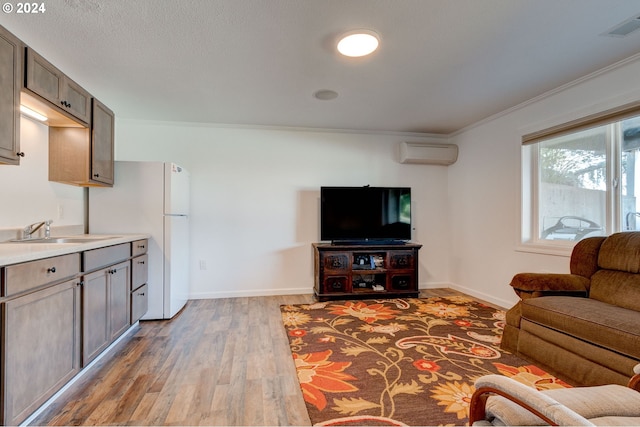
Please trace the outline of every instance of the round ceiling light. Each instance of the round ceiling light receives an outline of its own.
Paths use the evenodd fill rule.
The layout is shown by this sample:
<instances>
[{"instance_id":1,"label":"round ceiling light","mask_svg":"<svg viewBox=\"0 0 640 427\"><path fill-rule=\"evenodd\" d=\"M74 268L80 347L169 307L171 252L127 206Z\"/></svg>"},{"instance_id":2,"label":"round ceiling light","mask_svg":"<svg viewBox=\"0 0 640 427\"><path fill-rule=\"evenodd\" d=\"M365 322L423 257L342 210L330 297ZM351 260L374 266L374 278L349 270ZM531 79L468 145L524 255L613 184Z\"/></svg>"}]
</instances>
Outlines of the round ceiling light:
<instances>
[{"instance_id":1,"label":"round ceiling light","mask_svg":"<svg viewBox=\"0 0 640 427\"><path fill-rule=\"evenodd\" d=\"M377 49L379 44L379 37L375 32L368 30L356 30L344 34L338 43L337 48L340 53L346 56L353 57L359 57L369 55Z\"/></svg>"}]
</instances>

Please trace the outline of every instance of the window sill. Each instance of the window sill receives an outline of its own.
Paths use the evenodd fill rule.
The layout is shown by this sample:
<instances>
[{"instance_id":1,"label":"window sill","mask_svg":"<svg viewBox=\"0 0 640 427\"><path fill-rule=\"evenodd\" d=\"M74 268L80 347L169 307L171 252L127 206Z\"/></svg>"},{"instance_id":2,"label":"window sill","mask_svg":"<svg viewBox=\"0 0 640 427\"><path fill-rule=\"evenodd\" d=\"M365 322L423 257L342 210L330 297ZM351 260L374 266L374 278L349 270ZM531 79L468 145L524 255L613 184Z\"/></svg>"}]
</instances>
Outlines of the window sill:
<instances>
[{"instance_id":1,"label":"window sill","mask_svg":"<svg viewBox=\"0 0 640 427\"><path fill-rule=\"evenodd\" d=\"M521 243L516 246L515 249L518 252L522 252L557 256L570 257L573 250L573 245L570 246L566 245L557 245L538 243Z\"/></svg>"}]
</instances>

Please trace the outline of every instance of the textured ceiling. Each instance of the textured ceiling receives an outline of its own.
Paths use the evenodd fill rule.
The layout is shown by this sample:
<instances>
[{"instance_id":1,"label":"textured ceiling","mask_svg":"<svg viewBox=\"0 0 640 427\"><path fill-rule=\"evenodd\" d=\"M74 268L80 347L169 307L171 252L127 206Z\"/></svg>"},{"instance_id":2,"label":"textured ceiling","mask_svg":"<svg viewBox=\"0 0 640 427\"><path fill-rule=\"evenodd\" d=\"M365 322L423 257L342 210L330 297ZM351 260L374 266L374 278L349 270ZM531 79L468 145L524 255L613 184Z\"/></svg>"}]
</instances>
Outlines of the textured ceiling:
<instances>
[{"instance_id":1,"label":"textured ceiling","mask_svg":"<svg viewBox=\"0 0 640 427\"><path fill-rule=\"evenodd\" d=\"M118 117L141 119L244 125L276 126L398 132L451 133L571 81L640 52L640 30L622 39L600 35L631 17L640 16L640 1L636 0L170 0L43 0L47 11L37 14L2 13L0 23L112 108ZM367 28L381 35L381 48L370 57L356 59L339 57L334 48L338 34L357 28ZM335 90L340 96L330 101L315 99L312 94L321 89Z\"/></svg>"}]
</instances>

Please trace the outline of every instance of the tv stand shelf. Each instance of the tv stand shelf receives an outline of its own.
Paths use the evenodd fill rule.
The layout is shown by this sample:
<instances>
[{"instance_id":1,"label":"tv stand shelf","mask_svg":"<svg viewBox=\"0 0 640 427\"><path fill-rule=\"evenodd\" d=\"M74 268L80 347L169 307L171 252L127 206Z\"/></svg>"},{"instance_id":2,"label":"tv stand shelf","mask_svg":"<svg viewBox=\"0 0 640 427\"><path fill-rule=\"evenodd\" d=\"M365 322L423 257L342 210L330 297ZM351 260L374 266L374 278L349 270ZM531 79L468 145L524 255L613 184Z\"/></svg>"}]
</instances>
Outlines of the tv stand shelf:
<instances>
[{"instance_id":1,"label":"tv stand shelf","mask_svg":"<svg viewBox=\"0 0 640 427\"><path fill-rule=\"evenodd\" d=\"M418 252L422 245L410 243L399 245L335 245L327 243L314 243L314 266L315 274L314 293L317 299L321 301L332 299L409 297L418 297Z\"/></svg>"}]
</instances>

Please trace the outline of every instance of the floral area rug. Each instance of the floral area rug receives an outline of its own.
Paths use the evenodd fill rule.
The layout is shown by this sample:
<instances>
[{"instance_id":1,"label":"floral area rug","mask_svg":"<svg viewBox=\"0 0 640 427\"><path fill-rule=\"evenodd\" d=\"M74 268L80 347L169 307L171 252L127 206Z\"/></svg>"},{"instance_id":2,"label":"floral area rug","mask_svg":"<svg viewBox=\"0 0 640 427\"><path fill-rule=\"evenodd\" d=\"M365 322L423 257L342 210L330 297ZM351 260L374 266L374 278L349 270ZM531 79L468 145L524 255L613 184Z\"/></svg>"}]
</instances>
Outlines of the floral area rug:
<instances>
[{"instance_id":1,"label":"floral area rug","mask_svg":"<svg viewBox=\"0 0 640 427\"><path fill-rule=\"evenodd\" d=\"M286 329L302 392L311 421L315 425L467 425L470 398L474 390L474 380L485 374L502 374L541 390L570 386L521 359L499 348L505 313L466 297L451 296L433 298L323 302L306 305L287 305L281 307L283 322Z\"/></svg>"}]
</instances>

